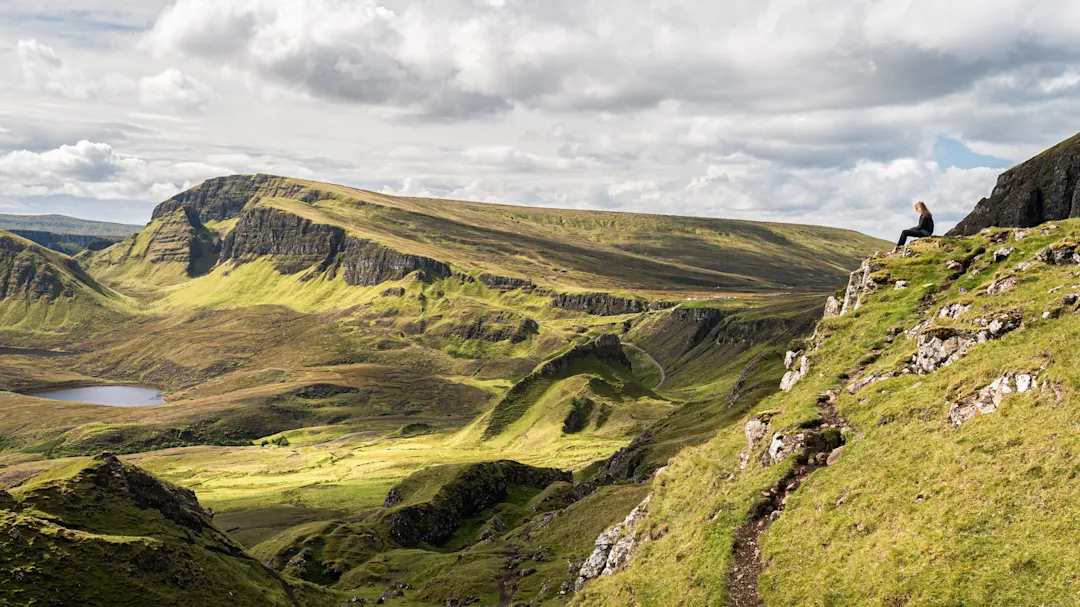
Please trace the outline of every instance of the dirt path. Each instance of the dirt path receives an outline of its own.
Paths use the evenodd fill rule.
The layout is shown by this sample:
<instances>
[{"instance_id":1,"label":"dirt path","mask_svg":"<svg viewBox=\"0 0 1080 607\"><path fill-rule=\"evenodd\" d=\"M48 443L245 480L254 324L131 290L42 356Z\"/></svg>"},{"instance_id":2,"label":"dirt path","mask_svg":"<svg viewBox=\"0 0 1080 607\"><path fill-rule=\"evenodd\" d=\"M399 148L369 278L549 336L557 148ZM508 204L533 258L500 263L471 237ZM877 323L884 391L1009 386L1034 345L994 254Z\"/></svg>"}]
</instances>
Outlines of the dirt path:
<instances>
[{"instance_id":1,"label":"dirt path","mask_svg":"<svg viewBox=\"0 0 1080 607\"><path fill-rule=\"evenodd\" d=\"M760 538L783 513L788 497L800 488L807 478L816 470L824 466L813 463L815 454L811 454L810 463L796 465L788 475L774 486L762 492L762 501L744 524L737 529L733 548L734 564L729 574L728 584L729 594L727 607L764 607L758 588L759 577L764 569L760 547ZM840 428L847 424L835 411L835 393L831 394L829 401L823 404L821 417L824 426Z\"/></svg>"},{"instance_id":2,"label":"dirt path","mask_svg":"<svg viewBox=\"0 0 1080 607\"><path fill-rule=\"evenodd\" d=\"M660 381L652 390L656 390L662 387L666 381L666 372L662 365L645 350L635 345L629 343L623 342L623 346L636 351L646 356L651 363L657 367L660 373Z\"/></svg>"}]
</instances>

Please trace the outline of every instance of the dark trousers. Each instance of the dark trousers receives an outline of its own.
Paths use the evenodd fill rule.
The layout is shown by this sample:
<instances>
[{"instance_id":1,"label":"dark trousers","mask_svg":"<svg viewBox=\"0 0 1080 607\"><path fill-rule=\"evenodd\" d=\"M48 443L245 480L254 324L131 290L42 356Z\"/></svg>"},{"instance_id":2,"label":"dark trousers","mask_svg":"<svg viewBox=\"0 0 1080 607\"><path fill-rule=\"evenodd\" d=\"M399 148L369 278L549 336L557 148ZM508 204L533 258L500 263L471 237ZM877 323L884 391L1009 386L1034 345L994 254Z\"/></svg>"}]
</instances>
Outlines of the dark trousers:
<instances>
[{"instance_id":1,"label":"dark trousers","mask_svg":"<svg viewBox=\"0 0 1080 607\"><path fill-rule=\"evenodd\" d=\"M902 231L900 238L897 244L898 247L904 247L908 238L921 238L933 235L925 230L923 230L916 228L908 229Z\"/></svg>"}]
</instances>

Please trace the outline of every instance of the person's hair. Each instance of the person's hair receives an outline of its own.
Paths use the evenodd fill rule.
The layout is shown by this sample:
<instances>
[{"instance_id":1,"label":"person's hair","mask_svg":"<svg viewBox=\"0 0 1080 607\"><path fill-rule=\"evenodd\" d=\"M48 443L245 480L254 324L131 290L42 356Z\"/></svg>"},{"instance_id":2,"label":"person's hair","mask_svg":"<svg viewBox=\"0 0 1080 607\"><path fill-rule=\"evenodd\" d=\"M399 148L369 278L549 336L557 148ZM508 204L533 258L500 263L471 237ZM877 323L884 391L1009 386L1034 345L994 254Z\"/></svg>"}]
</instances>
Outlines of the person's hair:
<instances>
[{"instance_id":1,"label":"person's hair","mask_svg":"<svg viewBox=\"0 0 1080 607\"><path fill-rule=\"evenodd\" d=\"M927 207L923 201L919 201L914 204L916 209L920 214L921 216L928 217L932 217L932 214Z\"/></svg>"}]
</instances>

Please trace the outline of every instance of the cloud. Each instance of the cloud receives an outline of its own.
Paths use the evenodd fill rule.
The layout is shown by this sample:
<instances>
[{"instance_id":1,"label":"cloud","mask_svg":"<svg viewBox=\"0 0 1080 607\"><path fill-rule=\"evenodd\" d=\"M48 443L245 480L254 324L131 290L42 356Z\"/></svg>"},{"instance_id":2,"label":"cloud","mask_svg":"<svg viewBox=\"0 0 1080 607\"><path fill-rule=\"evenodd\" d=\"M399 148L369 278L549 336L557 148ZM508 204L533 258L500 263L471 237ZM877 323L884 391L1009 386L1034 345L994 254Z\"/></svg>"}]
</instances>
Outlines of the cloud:
<instances>
[{"instance_id":1,"label":"cloud","mask_svg":"<svg viewBox=\"0 0 1080 607\"><path fill-rule=\"evenodd\" d=\"M51 92L72 99L86 99L97 94L97 85L62 60L54 49L35 40L18 40L16 49L24 82L27 87Z\"/></svg>"},{"instance_id":2,"label":"cloud","mask_svg":"<svg viewBox=\"0 0 1080 607\"><path fill-rule=\"evenodd\" d=\"M464 118L520 106L549 109L623 111L652 107L666 100L705 104L737 111L781 111L875 106L929 100L964 90L1002 67L1075 60L1080 52L1080 8L1052 0L1001 0L991 12L978 2L836 0L826 12L814 4L766 0L697 1L693 0L558 0L551 2L483 2L475 0L415 0L380 4L366 0L253 0L223 3L213 0L179 0L160 15L145 44L160 56L182 55L206 58L327 99L405 108L427 115Z\"/></svg>"},{"instance_id":3,"label":"cloud","mask_svg":"<svg viewBox=\"0 0 1080 607\"><path fill-rule=\"evenodd\" d=\"M143 105L151 107L182 108L197 108L202 106L214 96L213 90L208 86L197 80L186 75L176 69L170 68L156 75L141 78L137 81L138 99Z\"/></svg>"},{"instance_id":4,"label":"cloud","mask_svg":"<svg viewBox=\"0 0 1080 607\"><path fill-rule=\"evenodd\" d=\"M63 145L55 149L42 152L19 150L0 155L0 196L19 197L32 197L64 195L100 200L138 199L155 198L165 194L172 195L205 179L229 169L201 164L184 163L148 162L138 157L118 153L108 144L83 140L71 145Z\"/></svg>"},{"instance_id":5,"label":"cloud","mask_svg":"<svg viewBox=\"0 0 1080 607\"><path fill-rule=\"evenodd\" d=\"M16 50L19 60L24 86L29 89L42 91L74 100L85 100L103 98L114 101L133 97L146 107L179 110L200 108L215 95L212 88L174 68L168 68L156 75L133 78L121 73L110 72L94 78L64 61L55 49L34 39L18 41Z\"/></svg>"}]
</instances>

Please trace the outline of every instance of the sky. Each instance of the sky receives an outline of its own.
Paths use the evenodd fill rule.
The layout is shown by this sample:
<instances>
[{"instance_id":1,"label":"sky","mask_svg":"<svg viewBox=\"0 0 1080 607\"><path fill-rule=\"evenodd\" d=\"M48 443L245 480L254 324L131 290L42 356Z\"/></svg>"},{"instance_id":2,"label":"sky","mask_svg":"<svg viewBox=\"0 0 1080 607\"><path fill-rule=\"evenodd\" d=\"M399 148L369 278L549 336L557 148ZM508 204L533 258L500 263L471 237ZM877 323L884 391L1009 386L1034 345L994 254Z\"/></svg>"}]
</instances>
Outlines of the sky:
<instances>
[{"instance_id":1,"label":"sky","mask_svg":"<svg viewBox=\"0 0 1080 607\"><path fill-rule=\"evenodd\" d=\"M917 221L910 206L921 198L933 209L939 228L948 229L991 191L1001 171L1080 131L1080 3L1071 0L840 0L143 0L123 3L98 0L0 0L0 213L60 213L92 219L145 224L155 204L212 176L260 172L334 182L387 193L531 205L720 217L833 225L888 238Z\"/></svg>"}]
</instances>

